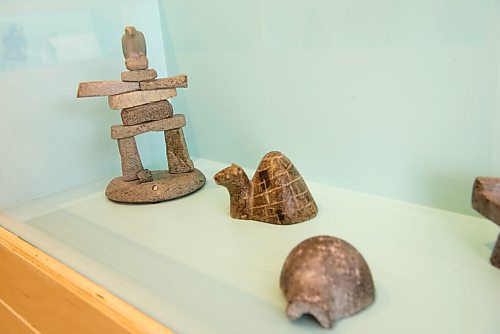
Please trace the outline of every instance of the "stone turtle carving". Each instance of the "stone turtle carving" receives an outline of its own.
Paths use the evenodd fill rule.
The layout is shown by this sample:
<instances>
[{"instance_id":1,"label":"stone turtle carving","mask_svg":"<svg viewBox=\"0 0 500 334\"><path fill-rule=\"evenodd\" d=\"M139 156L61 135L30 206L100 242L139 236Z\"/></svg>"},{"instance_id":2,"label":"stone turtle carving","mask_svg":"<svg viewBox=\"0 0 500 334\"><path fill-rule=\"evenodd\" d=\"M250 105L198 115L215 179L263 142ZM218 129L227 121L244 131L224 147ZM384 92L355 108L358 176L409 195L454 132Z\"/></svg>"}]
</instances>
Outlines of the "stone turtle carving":
<instances>
[{"instance_id":1,"label":"stone turtle carving","mask_svg":"<svg viewBox=\"0 0 500 334\"><path fill-rule=\"evenodd\" d=\"M273 151L263 157L251 181L248 178L245 172L240 166L233 164L217 173L214 177L216 183L227 188L230 195L230 216L237 219L252 220L275 224L285 225L303 222L316 216L318 208L304 180L289 159L280 152Z\"/></svg>"},{"instance_id":2,"label":"stone turtle carving","mask_svg":"<svg viewBox=\"0 0 500 334\"><path fill-rule=\"evenodd\" d=\"M370 269L361 254L349 243L341 239L330 236L318 236L303 241L290 252L283 266L280 279L280 286L288 302L286 312L289 319L294 320L299 318L304 314L311 314L323 328L331 328L335 320L355 314L372 304L374 300L374 285Z\"/></svg>"}]
</instances>

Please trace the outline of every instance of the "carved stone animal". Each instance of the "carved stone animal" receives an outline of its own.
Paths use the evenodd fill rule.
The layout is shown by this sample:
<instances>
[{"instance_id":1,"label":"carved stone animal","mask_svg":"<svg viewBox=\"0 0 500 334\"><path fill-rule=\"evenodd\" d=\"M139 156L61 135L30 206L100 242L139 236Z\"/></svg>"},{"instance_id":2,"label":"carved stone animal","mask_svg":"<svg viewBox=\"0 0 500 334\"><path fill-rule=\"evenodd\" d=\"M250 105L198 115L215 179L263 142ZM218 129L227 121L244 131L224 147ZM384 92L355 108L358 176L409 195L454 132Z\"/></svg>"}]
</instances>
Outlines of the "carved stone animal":
<instances>
[{"instance_id":1,"label":"carved stone animal","mask_svg":"<svg viewBox=\"0 0 500 334\"><path fill-rule=\"evenodd\" d=\"M125 64L128 70L140 70L148 68L148 60L146 56L147 52L145 39L143 33L136 30L134 26L130 26L125 28L125 32L122 38L122 48L123 54L125 58Z\"/></svg>"},{"instance_id":2,"label":"carved stone animal","mask_svg":"<svg viewBox=\"0 0 500 334\"><path fill-rule=\"evenodd\" d=\"M329 236L318 236L303 241L290 252L283 266L280 279L280 286L288 302L286 313L289 319L294 320L299 318L304 314L310 314L317 320L322 327L331 328L335 320L357 313L372 304L375 298L373 281L369 267L362 256L352 245L341 239Z\"/></svg>"},{"instance_id":3,"label":"carved stone animal","mask_svg":"<svg viewBox=\"0 0 500 334\"><path fill-rule=\"evenodd\" d=\"M316 216L318 208L304 180L289 159L281 153L274 151L265 155L261 161L251 181L240 166L233 164L217 173L214 177L216 183L227 188L230 195L230 216L236 219L255 220L268 223L283 225L293 224L303 222Z\"/></svg>"}]
</instances>

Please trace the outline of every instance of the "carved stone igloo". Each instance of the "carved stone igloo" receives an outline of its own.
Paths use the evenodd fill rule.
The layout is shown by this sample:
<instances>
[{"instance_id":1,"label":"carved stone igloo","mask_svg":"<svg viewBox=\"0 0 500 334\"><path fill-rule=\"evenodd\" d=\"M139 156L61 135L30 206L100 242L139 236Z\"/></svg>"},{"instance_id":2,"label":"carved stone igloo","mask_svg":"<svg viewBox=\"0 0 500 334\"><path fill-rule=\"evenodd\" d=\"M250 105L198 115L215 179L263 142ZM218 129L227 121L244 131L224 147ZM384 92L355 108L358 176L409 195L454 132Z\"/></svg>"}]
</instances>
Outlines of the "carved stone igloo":
<instances>
[{"instance_id":1,"label":"carved stone igloo","mask_svg":"<svg viewBox=\"0 0 500 334\"><path fill-rule=\"evenodd\" d=\"M306 314L312 315L322 327L331 328L335 320L349 316L358 312L372 304L375 296L373 279L369 267L360 253L349 243L339 238L328 236L318 236L303 241L292 250L285 261L280 278L280 286L288 302L286 313L291 320L295 320Z\"/></svg>"}]
</instances>

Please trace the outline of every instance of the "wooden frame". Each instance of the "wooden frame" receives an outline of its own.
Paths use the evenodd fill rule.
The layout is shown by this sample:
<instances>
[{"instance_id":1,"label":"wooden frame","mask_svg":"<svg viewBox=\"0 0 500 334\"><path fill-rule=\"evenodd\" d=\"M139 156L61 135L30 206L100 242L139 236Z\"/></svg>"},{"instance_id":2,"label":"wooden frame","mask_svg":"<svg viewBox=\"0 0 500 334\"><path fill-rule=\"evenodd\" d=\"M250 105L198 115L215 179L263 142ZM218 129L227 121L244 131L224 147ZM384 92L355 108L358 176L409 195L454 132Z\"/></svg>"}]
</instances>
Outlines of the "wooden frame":
<instances>
[{"instance_id":1,"label":"wooden frame","mask_svg":"<svg viewBox=\"0 0 500 334\"><path fill-rule=\"evenodd\" d=\"M172 334L173 332L159 323L102 288L8 231L0 227L0 330L1 334L50 333L102 333L113 334L117 333Z\"/></svg>"}]
</instances>

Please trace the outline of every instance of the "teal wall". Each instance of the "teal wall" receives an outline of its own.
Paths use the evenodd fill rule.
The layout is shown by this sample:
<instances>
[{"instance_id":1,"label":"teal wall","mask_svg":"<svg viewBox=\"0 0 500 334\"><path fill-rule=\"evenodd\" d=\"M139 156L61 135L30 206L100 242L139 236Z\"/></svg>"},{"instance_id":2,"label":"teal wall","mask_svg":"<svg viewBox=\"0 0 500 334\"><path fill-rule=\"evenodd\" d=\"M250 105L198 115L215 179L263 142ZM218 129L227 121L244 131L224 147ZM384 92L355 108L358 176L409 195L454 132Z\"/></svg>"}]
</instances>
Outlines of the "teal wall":
<instances>
[{"instance_id":1,"label":"teal wall","mask_svg":"<svg viewBox=\"0 0 500 334\"><path fill-rule=\"evenodd\" d=\"M279 150L288 155L307 179L345 188L471 214L470 197L472 183L476 175L500 175L500 126L498 81L499 1L451 0L391 1L349 0L281 1L277 0L229 1L159 0L167 66L170 73L188 73L190 86L175 101L188 116L187 138L191 150L203 158L236 163L254 169L262 156L270 150Z\"/></svg>"},{"instance_id":2,"label":"teal wall","mask_svg":"<svg viewBox=\"0 0 500 334\"><path fill-rule=\"evenodd\" d=\"M43 1L27 0L0 0L0 201L0 205L55 191L107 176L120 174L120 160L116 142L110 138L110 125L121 123L119 112L109 109L106 97L76 99L78 83L82 81L120 80L120 73L125 70L124 61L121 49L121 36L126 25L136 25L145 33L148 44L148 55L150 66L157 69L160 75L166 75L165 60L157 1L148 0L139 2L130 0L99 1L95 0L79 1L47 0ZM146 134L138 139L143 160L146 164L160 159L164 154L158 153L159 147L165 153L164 138ZM12 29L17 31L13 38Z\"/></svg>"},{"instance_id":3,"label":"teal wall","mask_svg":"<svg viewBox=\"0 0 500 334\"><path fill-rule=\"evenodd\" d=\"M109 126L120 123L119 113L108 108L106 98L75 99L76 89L80 81L117 80L124 69L120 40L124 25L135 25L146 34L150 64L160 75L188 73L189 89L180 90L173 102L176 112L187 115L186 139L192 156L238 164L254 169L263 155L270 150L279 150L288 155L307 179L345 188L471 214L469 200L472 182L476 175L500 175L499 46L499 1L445 0L400 1L336 0L296 1L162 0L62 1L8 0L0 2L0 122L1 126L0 205L55 191L121 172L116 144L109 136ZM164 162L164 142L160 134L146 134L137 138L145 166ZM21 27L25 45L21 59L10 59L6 42L12 27Z\"/></svg>"}]
</instances>

